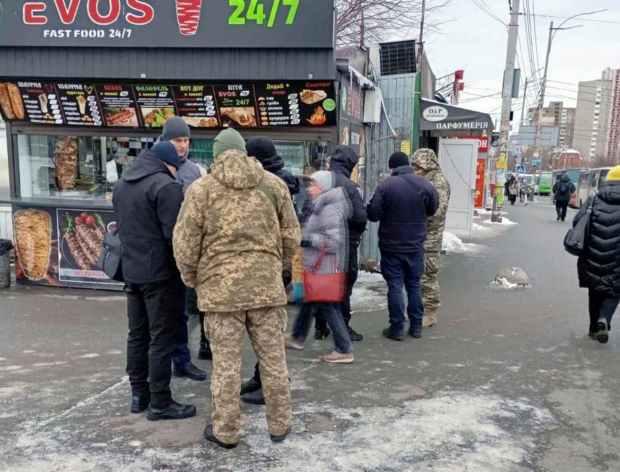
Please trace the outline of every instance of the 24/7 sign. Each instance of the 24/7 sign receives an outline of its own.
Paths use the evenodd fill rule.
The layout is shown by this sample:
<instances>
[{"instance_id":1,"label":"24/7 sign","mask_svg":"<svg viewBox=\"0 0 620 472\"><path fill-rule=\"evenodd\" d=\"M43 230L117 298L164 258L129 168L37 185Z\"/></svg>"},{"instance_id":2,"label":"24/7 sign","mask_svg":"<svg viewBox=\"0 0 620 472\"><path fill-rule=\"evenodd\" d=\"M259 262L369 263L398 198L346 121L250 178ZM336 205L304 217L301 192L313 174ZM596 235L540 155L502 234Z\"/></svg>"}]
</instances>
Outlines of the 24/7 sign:
<instances>
[{"instance_id":1,"label":"24/7 sign","mask_svg":"<svg viewBox=\"0 0 620 472\"><path fill-rule=\"evenodd\" d=\"M80 47L180 48L187 47L216 48L224 47L249 48L332 48L334 43L334 0L57 0L4 0L0 9L0 46Z\"/></svg>"}]
</instances>

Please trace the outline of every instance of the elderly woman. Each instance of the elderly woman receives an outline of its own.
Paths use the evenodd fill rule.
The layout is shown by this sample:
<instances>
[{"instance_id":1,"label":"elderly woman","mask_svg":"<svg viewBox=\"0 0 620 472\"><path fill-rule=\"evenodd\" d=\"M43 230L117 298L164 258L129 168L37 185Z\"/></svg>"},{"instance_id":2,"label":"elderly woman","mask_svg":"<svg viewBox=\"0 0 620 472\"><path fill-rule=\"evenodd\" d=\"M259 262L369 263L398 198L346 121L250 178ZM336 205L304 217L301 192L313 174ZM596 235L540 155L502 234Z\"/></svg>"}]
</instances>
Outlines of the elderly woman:
<instances>
[{"instance_id":1,"label":"elderly woman","mask_svg":"<svg viewBox=\"0 0 620 472\"><path fill-rule=\"evenodd\" d=\"M592 207L589 236L586 247L578 262L578 269L580 286L589 289L589 307L590 321L589 336L604 344L609 341L609 332L612 318L620 302L620 165L610 171L607 177L607 181L602 185L597 195L591 198L581 209L574 221L575 226L580 219L588 216L588 208Z\"/></svg>"},{"instance_id":2,"label":"elderly woman","mask_svg":"<svg viewBox=\"0 0 620 472\"><path fill-rule=\"evenodd\" d=\"M337 273L346 274L348 266L348 241L347 222L352 214L352 204L342 187L334 188L335 179L333 173L328 171L319 171L311 175L308 189L308 193L313 202L311 214L306 223L302 243L304 258L303 266L305 271L311 270L319 274L330 274ZM314 312L320 310L334 335L335 351L331 354L322 357L324 361L330 363L352 363L354 360L352 343L340 309L340 304L336 302L322 303L310 302L303 305L294 325L292 333L284 338L287 349L303 350L310 329Z\"/></svg>"}]
</instances>

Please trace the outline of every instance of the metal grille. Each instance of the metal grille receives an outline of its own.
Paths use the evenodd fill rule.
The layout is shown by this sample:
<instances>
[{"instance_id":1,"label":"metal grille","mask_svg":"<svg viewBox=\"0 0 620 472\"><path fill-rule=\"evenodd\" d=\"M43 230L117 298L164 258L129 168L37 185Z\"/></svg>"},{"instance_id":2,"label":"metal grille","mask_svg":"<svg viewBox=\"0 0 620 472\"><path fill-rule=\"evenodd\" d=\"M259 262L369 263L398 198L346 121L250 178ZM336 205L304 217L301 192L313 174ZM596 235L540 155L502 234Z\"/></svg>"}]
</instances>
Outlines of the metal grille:
<instances>
[{"instance_id":1,"label":"metal grille","mask_svg":"<svg viewBox=\"0 0 620 472\"><path fill-rule=\"evenodd\" d=\"M381 62L381 75L386 76L400 74L416 73L416 64L415 41L404 41L402 42L383 43L380 48Z\"/></svg>"}]
</instances>

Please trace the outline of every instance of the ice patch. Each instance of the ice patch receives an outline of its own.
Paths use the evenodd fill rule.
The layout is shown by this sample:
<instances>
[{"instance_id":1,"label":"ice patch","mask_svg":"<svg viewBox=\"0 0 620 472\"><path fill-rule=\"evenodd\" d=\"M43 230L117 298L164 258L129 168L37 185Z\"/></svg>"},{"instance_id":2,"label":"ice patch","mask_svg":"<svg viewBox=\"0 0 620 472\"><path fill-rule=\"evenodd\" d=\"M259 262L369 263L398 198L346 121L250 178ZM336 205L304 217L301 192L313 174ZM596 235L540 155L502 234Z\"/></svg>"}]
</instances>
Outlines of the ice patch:
<instances>
[{"instance_id":1,"label":"ice patch","mask_svg":"<svg viewBox=\"0 0 620 472\"><path fill-rule=\"evenodd\" d=\"M78 357L84 359L91 358L95 358L101 356L97 353L93 353L89 354L86 354Z\"/></svg>"},{"instance_id":2,"label":"ice patch","mask_svg":"<svg viewBox=\"0 0 620 472\"><path fill-rule=\"evenodd\" d=\"M464 254L473 252L477 252L476 251L478 247L476 244L463 243L463 241L455 235L448 232L444 232L443 237L442 249L450 254Z\"/></svg>"},{"instance_id":3,"label":"ice patch","mask_svg":"<svg viewBox=\"0 0 620 472\"><path fill-rule=\"evenodd\" d=\"M33 364L33 367L44 367L53 366L64 365L68 363L64 361L57 361L59 362L41 363L37 363Z\"/></svg>"},{"instance_id":4,"label":"ice patch","mask_svg":"<svg viewBox=\"0 0 620 472\"><path fill-rule=\"evenodd\" d=\"M22 368L22 366L7 366L5 367L0 367L0 371L14 371L18 370Z\"/></svg>"},{"instance_id":5,"label":"ice patch","mask_svg":"<svg viewBox=\"0 0 620 472\"><path fill-rule=\"evenodd\" d=\"M4 358L0 357L0 362L6 361L7 359L8 358Z\"/></svg>"},{"instance_id":6,"label":"ice patch","mask_svg":"<svg viewBox=\"0 0 620 472\"><path fill-rule=\"evenodd\" d=\"M112 350L105 353L108 355L118 355L123 354L123 352L119 350Z\"/></svg>"},{"instance_id":7,"label":"ice patch","mask_svg":"<svg viewBox=\"0 0 620 472\"><path fill-rule=\"evenodd\" d=\"M25 350L21 352L24 354L32 354L36 352L37 351L31 350Z\"/></svg>"},{"instance_id":8,"label":"ice patch","mask_svg":"<svg viewBox=\"0 0 620 472\"><path fill-rule=\"evenodd\" d=\"M509 282L506 278L498 278L489 285L493 289L502 291L503 290L519 290L531 288L531 285L524 286Z\"/></svg>"}]
</instances>

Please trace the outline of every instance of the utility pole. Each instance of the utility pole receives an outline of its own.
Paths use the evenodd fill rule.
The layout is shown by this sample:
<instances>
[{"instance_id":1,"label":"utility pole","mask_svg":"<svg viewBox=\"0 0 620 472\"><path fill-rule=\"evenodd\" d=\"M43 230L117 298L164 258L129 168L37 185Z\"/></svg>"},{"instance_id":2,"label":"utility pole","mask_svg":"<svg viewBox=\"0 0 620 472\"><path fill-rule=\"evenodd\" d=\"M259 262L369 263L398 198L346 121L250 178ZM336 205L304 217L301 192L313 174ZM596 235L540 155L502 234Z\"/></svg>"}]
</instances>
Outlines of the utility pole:
<instances>
[{"instance_id":1,"label":"utility pole","mask_svg":"<svg viewBox=\"0 0 620 472\"><path fill-rule=\"evenodd\" d=\"M535 142L536 152L534 157L542 161L541 147L542 109L543 111L548 73L549 61L553 37L554 28L553 27L554 23L551 21L549 32L549 37L546 58L544 73L541 86L540 97L537 108L536 117L537 115L537 121L536 144ZM541 169L542 167L542 162L541 163ZM551 170L553 166L551 165Z\"/></svg>"},{"instance_id":2,"label":"utility pole","mask_svg":"<svg viewBox=\"0 0 620 472\"><path fill-rule=\"evenodd\" d=\"M530 82L526 78L524 89L523 102L522 104L521 117L519 135L520 135L522 131L522 127L524 126L524 120L525 108L527 96L528 83ZM522 165L523 159L523 146L518 144L518 154L517 165Z\"/></svg>"},{"instance_id":3,"label":"utility pole","mask_svg":"<svg viewBox=\"0 0 620 472\"><path fill-rule=\"evenodd\" d=\"M499 144L499 161L496 166L497 170L496 175L496 187L493 206L492 222L501 222L503 218L504 186L506 181L507 159L507 155L510 127L510 117L512 105L512 96L518 34L518 25L520 10L520 0L513 0L511 14L511 20L508 26L508 42L502 94L502 107Z\"/></svg>"}]
</instances>

